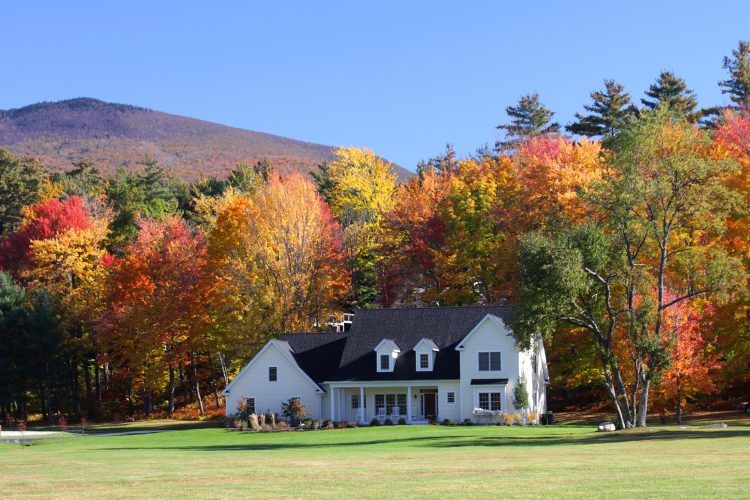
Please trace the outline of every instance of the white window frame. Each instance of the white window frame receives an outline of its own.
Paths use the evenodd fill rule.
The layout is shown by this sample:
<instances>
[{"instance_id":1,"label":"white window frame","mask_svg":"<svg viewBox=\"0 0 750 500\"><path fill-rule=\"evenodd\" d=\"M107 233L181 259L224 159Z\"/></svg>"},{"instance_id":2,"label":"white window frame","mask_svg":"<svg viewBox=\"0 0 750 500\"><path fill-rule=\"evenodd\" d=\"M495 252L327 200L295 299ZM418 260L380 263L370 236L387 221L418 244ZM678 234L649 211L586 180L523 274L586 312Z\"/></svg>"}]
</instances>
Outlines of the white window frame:
<instances>
[{"instance_id":1,"label":"white window frame","mask_svg":"<svg viewBox=\"0 0 750 500\"><path fill-rule=\"evenodd\" d=\"M502 371L502 356L500 351L481 351L477 353L477 372L498 372ZM498 366L497 370L492 368L492 354L497 354L498 362ZM483 354L487 354L487 369L482 369L481 358Z\"/></svg>"},{"instance_id":2,"label":"white window frame","mask_svg":"<svg viewBox=\"0 0 750 500\"><path fill-rule=\"evenodd\" d=\"M430 367L430 354L428 353L419 353L419 368L423 370L428 370ZM423 366L423 364L425 365L427 366ZM425 363L422 362L425 361Z\"/></svg>"},{"instance_id":3,"label":"white window frame","mask_svg":"<svg viewBox=\"0 0 750 500\"><path fill-rule=\"evenodd\" d=\"M454 405L456 402L456 395L455 391L447 391L446 394L446 403L450 405ZM451 397L452 395L452 399L451 401Z\"/></svg>"},{"instance_id":4,"label":"white window frame","mask_svg":"<svg viewBox=\"0 0 750 500\"><path fill-rule=\"evenodd\" d=\"M505 412L509 405L508 398L506 394L507 389L506 385L499 384L499 385L486 385L476 387L473 392L473 403L475 408L480 408L480 404L479 401L481 393L498 393L500 398L500 411ZM490 403L491 401L491 395L490 397Z\"/></svg>"},{"instance_id":5,"label":"white window frame","mask_svg":"<svg viewBox=\"0 0 750 500\"><path fill-rule=\"evenodd\" d=\"M477 391L476 396L476 407L479 408L496 411L504 411L504 407L503 403L504 395L502 391L495 389L488 389ZM487 408L483 408L481 404L481 395L487 394ZM497 400L498 408L493 410L492 405L493 402L492 399L493 394L498 396Z\"/></svg>"},{"instance_id":6,"label":"white window frame","mask_svg":"<svg viewBox=\"0 0 750 500\"><path fill-rule=\"evenodd\" d=\"M276 366L269 366L268 369L268 382L270 383L274 383L278 382L279 377L278 376L278 367ZM271 372L272 368L274 371L274 380L271 380Z\"/></svg>"},{"instance_id":7,"label":"white window frame","mask_svg":"<svg viewBox=\"0 0 750 500\"><path fill-rule=\"evenodd\" d=\"M351 394L351 409L354 410L359 410L361 405L360 399L360 395L358 394Z\"/></svg>"},{"instance_id":8,"label":"white window frame","mask_svg":"<svg viewBox=\"0 0 750 500\"><path fill-rule=\"evenodd\" d=\"M396 392L380 392L374 395L375 409L376 414L378 414L378 410L381 406L377 402L378 398L382 397L386 416L390 416L394 406L399 406L399 415L405 417L408 410L408 396L406 393ZM399 403L399 399L403 399L403 404ZM391 404L389 404L389 399L392 399Z\"/></svg>"},{"instance_id":9,"label":"white window frame","mask_svg":"<svg viewBox=\"0 0 750 500\"><path fill-rule=\"evenodd\" d=\"M415 370L418 372L429 372L434 370L434 363L436 358L436 354L439 350L435 343L431 339L423 338L414 346L415 360ZM421 357L427 355L427 366L422 368L421 361Z\"/></svg>"}]
</instances>

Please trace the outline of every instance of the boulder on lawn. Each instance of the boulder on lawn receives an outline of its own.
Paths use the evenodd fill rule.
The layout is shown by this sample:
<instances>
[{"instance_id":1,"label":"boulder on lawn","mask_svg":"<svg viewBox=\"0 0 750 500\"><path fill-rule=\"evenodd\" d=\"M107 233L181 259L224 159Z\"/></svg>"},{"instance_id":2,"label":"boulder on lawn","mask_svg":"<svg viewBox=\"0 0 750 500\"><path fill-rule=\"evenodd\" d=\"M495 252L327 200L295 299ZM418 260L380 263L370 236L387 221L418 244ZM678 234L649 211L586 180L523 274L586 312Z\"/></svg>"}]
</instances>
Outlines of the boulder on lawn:
<instances>
[{"instance_id":1,"label":"boulder on lawn","mask_svg":"<svg viewBox=\"0 0 750 500\"><path fill-rule=\"evenodd\" d=\"M611 432L616 430L616 427L614 423L610 422L604 422L598 425L598 432Z\"/></svg>"}]
</instances>

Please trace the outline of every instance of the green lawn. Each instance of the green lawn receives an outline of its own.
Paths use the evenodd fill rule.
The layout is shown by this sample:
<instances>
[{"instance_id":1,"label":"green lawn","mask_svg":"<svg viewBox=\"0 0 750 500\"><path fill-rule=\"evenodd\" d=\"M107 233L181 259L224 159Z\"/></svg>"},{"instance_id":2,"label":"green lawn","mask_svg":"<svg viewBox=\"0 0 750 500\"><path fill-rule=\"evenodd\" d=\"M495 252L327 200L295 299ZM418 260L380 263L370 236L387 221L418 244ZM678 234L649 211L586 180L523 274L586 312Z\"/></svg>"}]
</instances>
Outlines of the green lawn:
<instances>
[{"instance_id":1,"label":"green lawn","mask_svg":"<svg viewBox=\"0 0 750 500\"><path fill-rule=\"evenodd\" d=\"M30 445L0 443L0 492L4 498L25 495L64 497L108 496L113 497L249 497L489 497L569 496L588 497L674 497L697 496L743 497L750 496L750 424L734 421L726 430L704 426L652 428L644 431L598 434L590 426L514 427L474 427L406 426L262 434L212 428L177 430L157 434L108 437L90 437L37 441Z\"/></svg>"}]
</instances>

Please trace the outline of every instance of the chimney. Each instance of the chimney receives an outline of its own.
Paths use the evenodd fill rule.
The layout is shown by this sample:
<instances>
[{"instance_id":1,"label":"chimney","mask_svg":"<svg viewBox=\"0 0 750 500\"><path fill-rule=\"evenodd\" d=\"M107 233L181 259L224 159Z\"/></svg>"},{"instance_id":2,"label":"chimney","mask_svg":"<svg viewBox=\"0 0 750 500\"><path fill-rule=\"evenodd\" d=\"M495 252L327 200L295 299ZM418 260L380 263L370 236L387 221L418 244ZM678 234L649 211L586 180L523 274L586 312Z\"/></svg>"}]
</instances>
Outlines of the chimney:
<instances>
[{"instance_id":1,"label":"chimney","mask_svg":"<svg viewBox=\"0 0 750 500\"><path fill-rule=\"evenodd\" d=\"M340 333L349 331L353 322L354 317L354 313L345 313L341 321L329 321L328 325L331 331L331 332Z\"/></svg>"}]
</instances>

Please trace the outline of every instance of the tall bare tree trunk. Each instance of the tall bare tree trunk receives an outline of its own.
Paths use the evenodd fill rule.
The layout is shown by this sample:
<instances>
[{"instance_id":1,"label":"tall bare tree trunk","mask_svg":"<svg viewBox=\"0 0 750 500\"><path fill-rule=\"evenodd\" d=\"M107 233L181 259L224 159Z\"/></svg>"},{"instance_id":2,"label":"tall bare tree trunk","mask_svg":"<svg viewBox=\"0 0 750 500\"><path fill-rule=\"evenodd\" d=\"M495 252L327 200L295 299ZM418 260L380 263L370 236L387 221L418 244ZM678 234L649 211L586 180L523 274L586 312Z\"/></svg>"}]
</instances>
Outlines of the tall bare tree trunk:
<instances>
[{"instance_id":1,"label":"tall bare tree trunk","mask_svg":"<svg viewBox=\"0 0 750 500\"><path fill-rule=\"evenodd\" d=\"M101 371L100 366L97 360L95 360L94 367L94 378L96 398L97 408L97 413L101 409L102 401L102 392L101 375Z\"/></svg>"},{"instance_id":2,"label":"tall bare tree trunk","mask_svg":"<svg viewBox=\"0 0 750 500\"><path fill-rule=\"evenodd\" d=\"M647 379L643 385L642 391L640 395L639 402L638 414L637 427L646 427L647 425L648 401L650 385L650 381Z\"/></svg>"},{"instance_id":3,"label":"tall bare tree trunk","mask_svg":"<svg viewBox=\"0 0 750 500\"><path fill-rule=\"evenodd\" d=\"M82 361L82 367L84 375L85 388L86 394L86 404L88 416L93 417L95 413L93 397L92 384L89 360L84 355L84 359Z\"/></svg>"},{"instance_id":4,"label":"tall bare tree trunk","mask_svg":"<svg viewBox=\"0 0 750 500\"><path fill-rule=\"evenodd\" d=\"M225 387L229 384L228 380L228 376L227 372L226 365L223 354L219 351L218 356L220 363L224 380Z\"/></svg>"},{"instance_id":5,"label":"tall bare tree trunk","mask_svg":"<svg viewBox=\"0 0 750 500\"><path fill-rule=\"evenodd\" d=\"M195 352L191 352L191 361L193 373L194 378L195 382L196 398L199 406L200 415L204 415L204 407L200 391L200 384L197 371L196 363L196 359Z\"/></svg>"},{"instance_id":6,"label":"tall bare tree trunk","mask_svg":"<svg viewBox=\"0 0 750 500\"><path fill-rule=\"evenodd\" d=\"M216 407L219 408L220 406L220 400L214 372L214 367L211 354L209 351L208 356L208 360L210 377L210 381L215 400Z\"/></svg>"},{"instance_id":7,"label":"tall bare tree trunk","mask_svg":"<svg viewBox=\"0 0 750 500\"><path fill-rule=\"evenodd\" d=\"M175 378L174 367L170 362L169 369L169 385L168 414L171 416L174 411L174 406L175 384Z\"/></svg>"},{"instance_id":8,"label":"tall bare tree trunk","mask_svg":"<svg viewBox=\"0 0 750 500\"><path fill-rule=\"evenodd\" d=\"M147 419L150 415L152 410L152 395L150 391L147 391L144 396L144 414Z\"/></svg>"},{"instance_id":9,"label":"tall bare tree trunk","mask_svg":"<svg viewBox=\"0 0 750 500\"><path fill-rule=\"evenodd\" d=\"M676 422L678 425L682 425L682 420L681 397L681 381L678 375L677 381L676 404L676 408L675 412Z\"/></svg>"}]
</instances>

